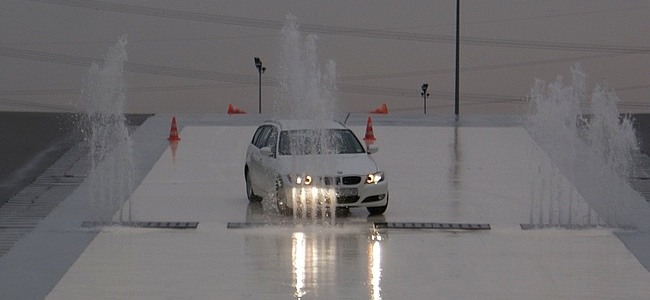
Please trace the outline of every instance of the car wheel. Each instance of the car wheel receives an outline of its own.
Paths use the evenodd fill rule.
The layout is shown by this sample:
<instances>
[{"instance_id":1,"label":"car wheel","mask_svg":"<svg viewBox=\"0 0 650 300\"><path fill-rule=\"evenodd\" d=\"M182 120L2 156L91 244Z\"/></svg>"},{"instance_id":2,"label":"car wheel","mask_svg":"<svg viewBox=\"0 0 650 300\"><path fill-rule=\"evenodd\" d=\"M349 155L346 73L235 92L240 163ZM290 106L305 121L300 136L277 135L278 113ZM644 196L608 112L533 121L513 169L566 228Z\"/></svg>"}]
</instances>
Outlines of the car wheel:
<instances>
[{"instance_id":1,"label":"car wheel","mask_svg":"<svg viewBox=\"0 0 650 300\"><path fill-rule=\"evenodd\" d=\"M281 215L289 215L293 212L292 211L288 206L286 196L284 192L282 192L282 181L279 177L277 180L276 178L276 195L275 195L278 211Z\"/></svg>"},{"instance_id":2,"label":"car wheel","mask_svg":"<svg viewBox=\"0 0 650 300\"><path fill-rule=\"evenodd\" d=\"M386 203L384 206L372 207L367 207L367 209L370 215L379 215L383 214L386 210L388 205L388 200L389 196L387 193L386 198Z\"/></svg>"},{"instance_id":3,"label":"car wheel","mask_svg":"<svg viewBox=\"0 0 650 300\"><path fill-rule=\"evenodd\" d=\"M249 175L247 171L246 170L245 175L246 191L248 200L251 202L258 202L262 200L262 197L255 195L251 184Z\"/></svg>"},{"instance_id":4,"label":"car wheel","mask_svg":"<svg viewBox=\"0 0 650 300\"><path fill-rule=\"evenodd\" d=\"M263 203L260 201L256 202L250 202L248 205L246 215L246 222L262 222L266 221L266 219L264 215L264 210Z\"/></svg>"}]
</instances>

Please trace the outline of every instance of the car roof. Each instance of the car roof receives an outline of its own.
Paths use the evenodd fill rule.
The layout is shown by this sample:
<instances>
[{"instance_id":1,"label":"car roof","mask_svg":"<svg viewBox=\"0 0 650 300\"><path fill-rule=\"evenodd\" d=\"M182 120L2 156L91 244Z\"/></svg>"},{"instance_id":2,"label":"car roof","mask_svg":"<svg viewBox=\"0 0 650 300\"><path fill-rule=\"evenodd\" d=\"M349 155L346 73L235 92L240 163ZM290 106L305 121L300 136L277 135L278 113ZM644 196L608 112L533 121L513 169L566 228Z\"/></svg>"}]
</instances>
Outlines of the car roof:
<instances>
[{"instance_id":1,"label":"car roof","mask_svg":"<svg viewBox=\"0 0 650 300\"><path fill-rule=\"evenodd\" d=\"M319 120L297 119L283 119L281 120L275 120L264 122L267 123L273 123L280 127L281 130L286 131L284 130L322 129L345 129L347 128L343 125L341 123L329 120Z\"/></svg>"}]
</instances>

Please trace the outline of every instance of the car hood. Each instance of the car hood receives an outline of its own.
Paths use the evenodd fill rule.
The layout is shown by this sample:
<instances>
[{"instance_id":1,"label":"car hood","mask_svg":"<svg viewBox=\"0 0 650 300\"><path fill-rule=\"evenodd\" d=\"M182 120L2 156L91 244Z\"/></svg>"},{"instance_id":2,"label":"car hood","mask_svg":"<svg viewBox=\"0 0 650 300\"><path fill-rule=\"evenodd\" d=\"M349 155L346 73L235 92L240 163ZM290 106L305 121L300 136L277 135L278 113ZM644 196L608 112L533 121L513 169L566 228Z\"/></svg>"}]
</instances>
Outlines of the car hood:
<instances>
[{"instance_id":1,"label":"car hood","mask_svg":"<svg viewBox=\"0 0 650 300\"><path fill-rule=\"evenodd\" d=\"M298 174L307 173L317 175L329 176L344 175L364 175L378 171L376 164L372 157L364 153L358 154L321 155L282 156L281 160L282 168L285 174Z\"/></svg>"}]
</instances>

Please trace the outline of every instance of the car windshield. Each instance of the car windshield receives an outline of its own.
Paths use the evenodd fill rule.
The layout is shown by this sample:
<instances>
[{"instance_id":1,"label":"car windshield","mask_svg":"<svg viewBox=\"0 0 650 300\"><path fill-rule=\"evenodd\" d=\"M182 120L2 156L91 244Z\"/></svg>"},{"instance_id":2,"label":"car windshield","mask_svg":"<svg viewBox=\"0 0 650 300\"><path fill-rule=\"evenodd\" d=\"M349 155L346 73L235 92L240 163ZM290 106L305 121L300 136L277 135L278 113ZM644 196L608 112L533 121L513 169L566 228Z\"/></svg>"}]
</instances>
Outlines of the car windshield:
<instances>
[{"instance_id":1,"label":"car windshield","mask_svg":"<svg viewBox=\"0 0 650 300\"><path fill-rule=\"evenodd\" d=\"M364 153L364 148L350 129L311 129L309 130L298 130L282 131L280 135L279 146L279 155L301 155L324 154L345 154Z\"/></svg>"}]
</instances>

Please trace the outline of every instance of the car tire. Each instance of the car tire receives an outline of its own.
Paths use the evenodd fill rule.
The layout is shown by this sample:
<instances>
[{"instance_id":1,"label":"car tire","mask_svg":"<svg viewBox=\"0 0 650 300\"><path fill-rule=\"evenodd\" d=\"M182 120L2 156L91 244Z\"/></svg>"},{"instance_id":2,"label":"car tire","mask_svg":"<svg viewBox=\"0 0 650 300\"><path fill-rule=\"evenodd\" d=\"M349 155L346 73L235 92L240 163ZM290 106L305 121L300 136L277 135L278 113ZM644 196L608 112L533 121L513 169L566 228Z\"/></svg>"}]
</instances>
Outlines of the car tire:
<instances>
[{"instance_id":1,"label":"car tire","mask_svg":"<svg viewBox=\"0 0 650 300\"><path fill-rule=\"evenodd\" d=\"M388 204L389 196L390 195L386 194L386 204L383 206L371 207L367 207L367 209L370 215L380 215L384 213L387 209Z\"/></svg>"},{"instance_id":2,"label":"car tire","mask_svg":"<svg viewBox=\"0 0 650 300\"><path fill-rule=\"evenodd\" d=\"M255 195L251 184L250 179L248 172L246 169L245 174L246 192L248 200L251 202L260 202L262 199L262 197Z\"/></svg>"},{"instance_id":3,"label":"car tire","mask_svg":"<svg viewBox=\"0 0 650 300\"><path fill-rule=\"evenodd\" d=\"M287 202L286 196L282 191L282 181L279 177L277 180L276 178L276 193L275 195L278 212L282 215L286 216L291 214L292 212L291 208L288 207Z\"/></svg>"}]
</instances>

